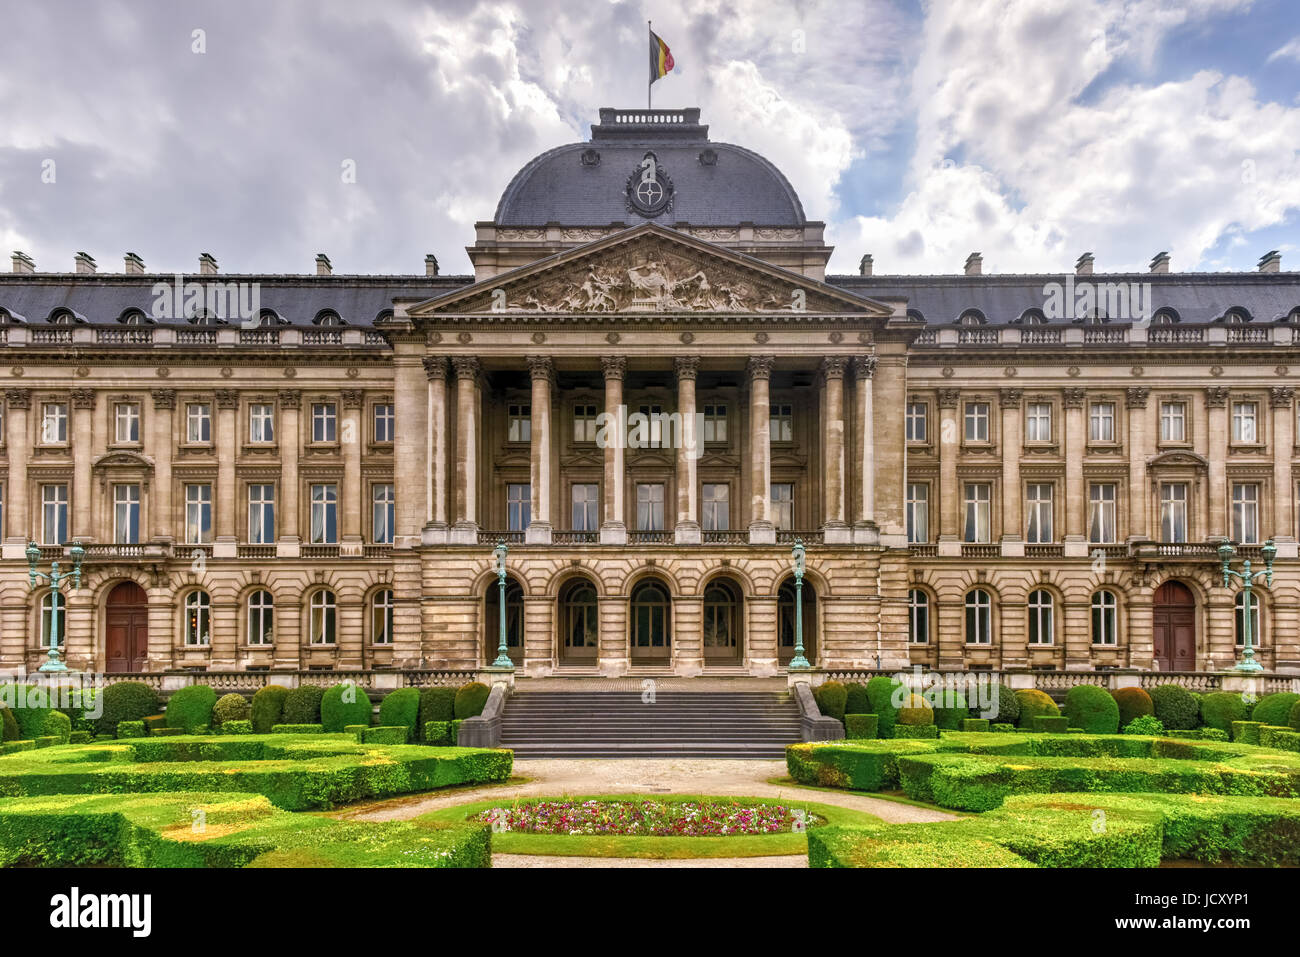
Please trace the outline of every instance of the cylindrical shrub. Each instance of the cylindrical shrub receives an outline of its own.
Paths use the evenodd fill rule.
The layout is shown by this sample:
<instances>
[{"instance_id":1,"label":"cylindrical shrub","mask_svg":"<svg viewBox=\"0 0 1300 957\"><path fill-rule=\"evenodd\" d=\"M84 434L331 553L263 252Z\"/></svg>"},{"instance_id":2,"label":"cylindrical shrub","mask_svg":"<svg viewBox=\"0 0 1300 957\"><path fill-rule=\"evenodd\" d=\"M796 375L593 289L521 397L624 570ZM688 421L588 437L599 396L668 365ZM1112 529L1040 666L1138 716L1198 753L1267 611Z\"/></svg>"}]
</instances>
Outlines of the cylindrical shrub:
<instances>
[{"instance_id":1,"label":"cylindrical shrub","mask_svg":"<svg viewBox=\"0 0 1300 957\"><path fill-rule=\"evenodd\" d=\"M1252 719L1265 725L1284 726L1288 724L1290 713L1296 702L1300 701L1300 694L1292 692L1278 692L1264 696L1258 701L1252 713Z\"/></svg>"},{"instance_id":2,"label":"cylindrical shrub","mask_svg":"<svg viewBox=\"0 0 1300 957\"><path fill-rule=\"evenodd\" d=\"M318 685L301 685L289 692L285 700L284 711L281 723L289 725L307 725L321 723L320 709L323 691Z\"/></svg>"},{"instance_id":3,"label":"cylindrical shrub","mask_svg":"<svg viewBox=\"0 0 1300 957\"><path fill-rule=\"evenodd\" d=\"M0 741L6 742L21 739L21 733L20 727L12 710L7 707L0 707L0 719L3 725L3 731L0 737Z\"/></svg>"},{"instance_id":4,"label":"cylindrical shrub","mask_svg":"<svg viewBox=\"0 0 1300 957\"><path fill-rule=\"evenodd\" d=\"M894 728L897 723L897 707L895 703L895 691L899 692L899 700L903 700L902 684L894 679L884 675L871 678L867 683L870 712L878 716L878 732L881 738L894 738Z\"/></svg>"},{"instance_id":5,"label":"cylindrical shrub","mask_svg":"<svg viewBox=\"0 0 1300 957\"><path fill-rule=\"evenodd\" d=\"M1163 724L1153 715L1139 715L1123 727L1123 733L1141 735L1162 735L1165 730Z\"/></svg>"},{"instance_id":6,"label":"cylindrical shrub","mask_svg":"<svg viewBox=\"0 0 1300 957\"><path fill-rule=\"evenodd\" d=\"M101 691L102 713L95 723L95 731L100 734L115 734L121 721L139 721L160 711L159 695L149 685L134 680L110 684Z\"/></svg>"},{"instance_id":7,"label":"cylindrical shrub","mask_svg":"<svg viewBox=\"0 0 1300 957\"><path fill-rule=\"evenodd\" d=\"M1297 701L1293 706L1289 715L1288 726L1295 731L1300 731L1300 701Z\"/></svg>"},{"instance_id":8,"label":"cylindrical shrub","mask_svg":"<svg viewBox=\"0 0 1300 957\"><path fill-rule=\"evenodd\" d=\"M849 682L845 683L846 695L845 714L870 714L870 702L865 683Z\"/></svg>"},{"instance_id":9,"label":"cylindrical shrub","mask_svg":"<svg viewBox=\"0 0 1300 957\"><path fill-rule=\"evenodd\" d=\"M844 718L847 701L847 689L845 685L837 681L827 681L812 690L814 698L822 715L834 718L842 722Z\"/></svg>"},{"instance_id":10,"label":"cylindrical shrub","mask_svg":"<svg viewBox=\"0 0 1300 957\"><path fill-rule=\"evenodd\" d=\"M212 715L212 723L214 727L222 726L229 721L242 721L248 719L251 710L249 702L243 695L236 693L230 693L220 697L213 708Z\"/></svg>"},{"instance_id":11,"label":"cylindrical shrub","mask_svg":"<svg viewBox=\"0 0 1300 957\"><path fill-rule=\"evenodd\" d=\"M1247 709L1240 693L1226 692L1219 691L1203 695L1201 703L1201 720L1206 727L1215 728L1230 734L1232 722L1247 720Z\"/></svg>"},{"instance_id":12,"label":"cylindrical shrub","mask_svg":"<svg viewBox=\"0 0 1300 957\"><path fill-rule=\"evenodd\" d=\"M68 743L72 730L72 723L70 718L65 714L59 711L51 711L47 714L44 729L44 736L56 736L62 744Z\"/></svg>"},{"instance_id":13,"label":"cylindrical shrub","mask_svg":"<svg viewBox=\"0 0 1300 957\"><path fill-rule=\"evenodd\" d=\"M1059 716L1059 709L1053 700L1045 693L1036 689L1021 689L1014 692L1020 706L1018 726L1024 728L1032 728L1032 719L1037 716Z\"/></svg>"},{"instance_id":14,"label":"cylindrical shrub","mask_svg":"<svg viewBox=\"0 0 1300 957\"><path fill-rule=\"evenodd\" d=\"M1093 734L1117 734L1120 724L1120 712L1117 702L1106 689L1096 685L1077 685L1068 690L1065 702L1065 713L1070 727L1082 728L1085 732Z\"/></svg>"},{"instance_id":15,"label":"cylindrical shrub","mask_svg":"<svg viewBox=\"0 0 1300 957\"><path fill-rule=\"evenodd\" d=\"M407 728L407 740L413 740L416 736L416 725L419 717L420 691L416 688L402 688L389 693L380 703L379 725L383 727L395 727L399 726Z\"/></svg>"},{"instance_id":16,"label":"cylindrical shrub","mask_svg":"<svg viewBox=\"0 0 1300 957\"><path fill-rule=\"evenodd\" d=\"M1200 719L1198 702L1191 692L1180 685L1172 684L1162 684L1150 690L1155 717L1160 720L1166 730L1195 730L1199 725Z\"/></svg>"},{"instance_id":17,"label":"cylindrical shrub","mask_svg":"<svg viewBox=\"0 0 1300 957\"><path fill-rule=\"evenodd\" d=\"M1115 690L1112 694L1119 709L1120 719L1120 727L1126 730L1130 723L1138 717L1154 715L1154 706L1150 695L1143 689L1139 687L1126 687Z\"/></svg>"},{"instance_id":18,"label":"cylindrical shrub","mask_svg":"<svg viewBox=\"0 0 1300 957\"><path fill-rule=\"evenodd\" d=\"M263 734L269 733L274 725L283 723L285 703L290 690L282 685L270 684L258 690L252 698L250 717L254 733Z\"/></svg>"},{"instance_id":19,"label":"cylindrical shrub","mask_svg":"<svg viewBox=\"0 0 1300 957\"><path fill-rule=\"evenodd\" d=\"M898 710L897 724L910 727L922 727L936 724L934 711L921 695L912 694Z\"/></svg>"},{"instance_id":20,"label":"cylindrical shrub","mask_svg":"<svg viewBox=\"0 0 1300 957\"><path fill-rule=\"evenodd\" d=\"M367 693L355 684L345 682L330 687L323 694L320 701L320 721L326 733L340 733L349 725L370 725L373 712L373 706Z\"/></svg>"},{"instance_id":21,"label":"cylindrical shrub","mask_svg":"<svg viewBox=\"0 0 1300 957\"><path fill-rule=\"evenodd\" d=\"M472 682L462 686L457 690L454 705L454 711L456 719L461 720L480 715L486 703L490 693L488 686L480 682Z\"/></svg>"},{"instance_id":22,"label":"cylindrical shrub","mask_svg":"<svg viewBox=\"0 0 1300 957\"><path fill-rule=\"evenodd\" d=\"M447 723L455 719L455 704L456 688L439 686L422 689L420 695L419 729L422 740L428 740L424 737L426 728L430 722ZM445 731L439 737L445 737Z\"/></svg>"},{"instance_id":23,"label":"cylindrical shrub","mask_svg":"<svg viewBox=\"0 0 1300 957\"><path fill-rule=\"evenodd\" d=\"M971 702L972 716L989 718L992 723L1015 724L1020 718L1020 704L1015 692L1009 686L988 681L982 681L976 689L975 700Z\"/></svg>"},{"instance_id":24,"label":"cylindrical shrub","mask_svg":"<svg viewBox=\"0 0 1300 957\"><path fill-rule=\"evenodd\" d=\"M166 708L167 724L168 728L181 728L187 733L192 733L199 728L209 726L212 721L212 713L217 701L217 695L210 686L199 684L181 688L174 692L169 699Z\"/></svg>"}]
</instances>

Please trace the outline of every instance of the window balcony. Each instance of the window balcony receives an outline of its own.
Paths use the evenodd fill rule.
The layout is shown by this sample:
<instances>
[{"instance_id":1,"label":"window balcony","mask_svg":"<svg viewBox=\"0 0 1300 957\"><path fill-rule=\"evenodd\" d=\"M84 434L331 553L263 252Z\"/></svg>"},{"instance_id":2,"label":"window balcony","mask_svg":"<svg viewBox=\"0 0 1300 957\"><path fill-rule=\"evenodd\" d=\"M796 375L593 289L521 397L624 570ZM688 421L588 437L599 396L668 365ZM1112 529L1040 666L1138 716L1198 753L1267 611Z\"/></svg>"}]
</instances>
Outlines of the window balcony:
<instances>
[{"instance_id":1,"label":"window balcony","mask_svg":"<svg viewBox=\"0 0 1300 957\"><path fill-rule=\"evenodd\" d=\"M239 558L262 559L276 558L277 549L275 544L242 544L238 546L237 555Z\"/></svg>"},{"instance_id":2,"label":"window balcony","mask_svg":"<svg viewBox=\"0 0 1300 957\"><path fill-rule=\"evenodd\" d=\"M961 550L962 557L975 558L993 558L1000 557L1001 553L1001 545L992 543L962 543Z\"/></svg>"},{"instance_id":3,"label":"window balcony","mask_svg":"<svg viewBox=\"0 0 1300 957\"><path fill-rule=\"evenodd\" d=\"M494 545L499 541L503 542L508 545L523 544L525 540L525 532L521 530L491 530L479 529L478 534L478 543L485 545Z\"/></svg>"},{"instance_id":4,"label":"window balcony","mask_svg":"<svg viewBox=\"0 0 1300 957\"><path fill-rule=\"evenodd\" d=\"M1169 561L1180 560L1219 561L1217 550L1219 541L1211 542L1194 542L1176 543L1154 542L1138 542L1133 544L1132 549L1133 557L1144 560Z\"/></svg>"},{"instance_id":5,"label":"window balcony","mask_svg":"<svg viewBox=\"0 0 1300 957\"><path fill-rule=\"evenodd\" d=\"M552 544L599 544L599 532L592 530L555 530L552 534Z\"/></svg>"},{"instance_id":6,"label":"window balcony","mask_svg":"<svg viewBox=\"0 0 1300 957\"><path fill-rule=\"evenodd\" d=\"M701 535L703 544L748 544L748 532L743 530L702 530Z\"/></svg>"},{"instance_id":7,"label":"window balcony","mask_svg":"<svg viewBox=\"0 0 1300 957\"><path fill-rule=\"evenodd\" d=\"M805 545L812 544L821 544L823 540L823 532L819 530L798 530L776 529L776 540L778 544L794 544L796 540L802 541Z\"/></svg>"},{"instance_id":8,"label":"window balcony","mask_svg":"<svg viewBox=\"0 0 1300 957\"><path fill-rule=\"evenodd\" d=\"M628 544L674 544L674 532L666 530L639 530L628 532Z\"/></svg>"}]
</instances>

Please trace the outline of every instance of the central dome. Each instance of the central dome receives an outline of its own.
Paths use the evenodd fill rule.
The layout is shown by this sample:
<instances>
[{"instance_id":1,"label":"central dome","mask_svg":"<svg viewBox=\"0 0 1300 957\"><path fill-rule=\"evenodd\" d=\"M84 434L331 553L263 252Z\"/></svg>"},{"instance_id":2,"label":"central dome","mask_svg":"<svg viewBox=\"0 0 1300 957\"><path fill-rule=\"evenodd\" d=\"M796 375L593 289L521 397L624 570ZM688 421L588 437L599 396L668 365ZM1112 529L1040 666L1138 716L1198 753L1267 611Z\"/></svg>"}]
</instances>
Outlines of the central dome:
<instances>
[{"instance_id":1,"label":"central dome","mask_svg":"<svg viewBox=\"0 0 1300 957\"><path fill-rule=\"evenodd\" d=\"M752 151L730 144L709 142L707 126L699 124L699 109L671 110L619 110L604 108L588 142L566 145L544 152L524 166L508 185L498 205L493 222L502 227L538 227L554 223L569 226L634 225L649 221L667 225L686 223L696 226L736 226L742 223L773 227L802 227L807 224L800 201L789 182L772 163Z\"/></svg>"}]
</instances>

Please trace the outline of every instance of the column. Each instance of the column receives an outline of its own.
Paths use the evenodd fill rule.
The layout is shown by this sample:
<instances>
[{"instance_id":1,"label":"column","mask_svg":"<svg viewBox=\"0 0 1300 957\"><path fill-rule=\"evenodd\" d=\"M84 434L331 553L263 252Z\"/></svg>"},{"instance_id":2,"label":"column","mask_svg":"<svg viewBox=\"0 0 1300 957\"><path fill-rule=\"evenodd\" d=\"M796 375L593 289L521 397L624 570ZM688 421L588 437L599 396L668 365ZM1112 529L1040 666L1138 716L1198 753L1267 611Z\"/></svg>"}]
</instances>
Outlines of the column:
<instances>
[{"instance_id":1,"label":"column","mask_svg":"<svg viewBox=\"0 0 1300 957\"><path fill-rule=\"evenodd\" d=\"M550 544L552 539L551 507L552 503L551 478L551 409L554 374L553 360L548 356L530 356L528 360L531 383L530 470L530 488L531 508L530 523L526 531L526 542L533 544Z\"/></svg>"},{"instance_id":2,"label":"column","mask_svg":"<svg viewBox=\"0 0 1300 957\"><path fill-rule=\"evenodd\" d=\"M939 515L938 555L958 558L961 554L961 518L962 496L958 486L957 463L960 447L960 426L957 416L959 389L940 389L938 395L940 422L938 446L939 458L939 488L934 492Z\"/></svg>"},{"instance_id":3,"label":"column","mask_svg":"<svg viewBox=\"0 0 1300 957\"><path fill-rule=\"evenodd\" d=\"M216 496L216 534L213 557L237 557L236 517L237 513L237 485L235 471L236 442L238 433L236 419L239 402L238 392L234 390L217 390L214 397L217 410L216 434L218 473Z\"/></svg>"},{"instance_id":4,"label":"column","mask_svg":"<svg viewBox=\"0 0 1300 957\"><path fill-rule=\"evenodd\" d=\"M74 458L74 469L70 539L87 543L96 539L92 513L92 483L91 466L94 456L89 440L95 433L92 419L96 401L95 391L88 389L76 389L71 392L72 415L68 446ZM110 489L106 494L112 496Z\"/></svg>"},{"instance_id":5,"label":"column","mask_svg":"<svg viewBox=\"0 0 1300 957\"><path fill-rule=\"evenodd\" d=\"M1275 387L1270 390L1270 404L1272 411L1273 492L1274 504L1270 537L1268 528L1261 529L1265 538L1271 537L1278 544L1280 557L1297 558L1294 508L1295 494L1295 483L1292 479L1291 468L1295 439L1294 430L1294 389L1289 387Z\"/></svg>"},{"instance_id":6,"label":"column","mask_svg":"<svg viewBox=\"0 0 1300 957\"><path fill-rule=\"evenodd\" d=\"M770 482L771 460L770 437L770 400L769 379L775 360L775 356L751 356L748 361L748 371L750 379L750 431L751 443L750 456L751 518L749 528L750 544L774 544L776 540L775 530L771 521L771 499Z\"/></svg>"},{"instance_id":7,"label":"column","mask_svg":"<svg viewBox=\"0 0 1300 957\"><path fill-rule=\"evenodd\" d=\"M299 420L301 393L297 390L282 390L277 394L280 414L278 441L281 466L279 501L277 511L278 534L277 557L298 557L300 553L300 540L299 526L300 514L299 499L300 495L299 462L301 436ZM277 618L281 614L277 608Z\"/></svg>"},{"instance_id":8,"label":"column","mask_svg":"<svg viewBox=\"0 0 1300 957\"><path fill-rule=\"evenodd\" d=\"M857 448L857 459L855 467L858 491L855 540L860 543L873 544L872 538L875 534L875 519L874 498L875 492L873 379L877 361L874 355L858 356L854 361L856 380L856 418L858 425Z\"/></svg>"},{"instance_id":9,"label":"column","mask_svg":"<svg viewBox=\"0 0 1300 957\"><path fill-rule=\"evenodd\" d=\"M823 527L824 541L828 544L851 542L851 536L846 519L845 500L845 434L843 385L849 357L831 356L823 359L821 370L824 380L824 414L825 432L822 443L823 461Z\"/></svg>"},{"instance_id":10,"label":"column","mask_svg":"<svg viewBox=\"0 0 1300 957\"><path fill-rule=\"evenodd\" d=\"M675 529L675 542L679 544L699 544L702 539L698 513L697 460L703 449L697 445L703 438L696 434L696 381L699 359L693 356L676 358L674 363L678 388L678 412L681 422L676 461L677 509Z\"/></svg>"},{"instance_id":11,"label":"column","mask_svg":"<svg viewBox=\"0 0 1300 957\"><path fill-rule=\"evenodd\" d=\"M1225 387L1206 388L1207 421L1208 497L1208 525L1206 529L1206 538L1228 538L1226 465L1228 428L1227 409L1229 390ZM1193 520L1187 534L1191 541L1197 523Z\"/></svg>"},{"instance_id":12,"label":"column","mask_svg":"<svg viewBox=\"0 0 1300 957\"><path fill-rule=\"evenodd\" d=\"M31 453L28 426L28 419L31 402L31 391L27 389L10 389L5 392L7 474L4 525L5 537L2 555L4 559L26 560L24 550L31 537L32 527L28 505L27 463Z\"/></svg>"},{"instance_id":13,"label":"column","mask_svg":"<svg viewBox=\"0 0 1300 957\"><path fill-rule=\"evenodd\" d=\"M478 516L477 510L479 434L477 380L481 370L480 360L472 356L456 356L452 360L457 380L457 458L456 485L456 520L450 540L458 544L477 544Z\"/></svg>"},{"instance_id":14,"label":"column","mask_svg":"<svg viewBox=\"0 0 1300 957\"><path fill-rule=\"evenodd\" d=\"M393 444L395 515L393 541L394 549L409 549L418 547L422 542L423 530L428 520L427 495L432 476L428 454L429 381L427 377L430 360L422 356L423 342L412 344L395 337L393 410L397 435Z\"/></svg>"},{"instance_id":15,"label":"column","mask_svg":"<svg viewBox=\"0 0 1300 957\"><path fill-rule=\"evenodd\" d=\"M1064 390L1065 423L1062 437L1065 447L1065 459L1066 463L1064 499L1064 554L1068 557L1084 557L1088 555L1085 524L1086 504L1083 468L1084 451L1088 435L1083 409L1086 392L1079 387Z\"/></svg>"},{"instance_id":16,"label":"column","mask_svg":"<svg viewBox=\"0 0 1300 957\"><path fill-rule=\"evenodd\" d=\"M340 395L343 414L340 437L345 480L339 491L339 505L341 510L340 541L340 555L358 557L363 554L362 513L363 504L368 498L368 490L362 480L361 467L361 449L363 438L361 417L364 404L363 390L343 390ZM414 445L418 449L419 431Z\"/></svg>"},{"instance_id":17,"label":"column","mask_svg":"<svg viewBox=\"0 0 1300 957\"><path fill-rule=\"evenodd\" d=\"M427 381L426 465L427 473L425 526L424 540L426 544L446 543L448 519L447 486L447 388L448 361L444 356L424 357L423 365Z\"/></svg>"},{"instance_id":18,"label":"column","mask_svg":"<svg viewBox=\"0 0 1300 957\"><path fill-rule=\"evenodd\" d=\"M173 446L175 442L174 413L176 402L176 393L174 389L152 390L153 406L151 452L154 459L154 472L150 492L150 515L153 541L168 545L176 539L176 525L173 510L172 462Z\"/></svg>"},{"instance_id":19,"label":"column","mask_svg":"<svg viewBox=\"0 0 1300 957\"><path fill-rule=\"evenodd\" d=\"M603 513L599 539L602 544L624 545L627 541L624 499L625 472L624 465L625 410L623 404L623 383L627 360L622 356L606 356L601 358L605 387L604 414L608 416L597 437L603 437L604 449L604 478Z\"/></svg>"},{"instance_id":20,"label":"column","mask_svg":"<svg viewBox=\"0 0 1300 957\"><path fill-rule=\"evenodd\" d=\"M904 430L904 410L906 402L906 346L900 342L879 344L877 353L878 361L873 377L872 389L874 410L872 438L874 471L874 520L877 526L880 544L889 548L907 548L904 508L906 461Z\"/></svg>"},{"instance_id":21,"label":"column","mask_svg":"<svg viewBox=\"0 0 1300 957\"><path fill-rule=\"evenodd\" d=\"M1007 556L1024 556L1024 528L1022 514L1023 493L1020 476L1020 461L1023 443L1023 435L1021 423L1021 407L1022 391L1018 389L1004 389L999 392L1001 415L1001 434L1003 473L1002 478L1002 555Z\"/></svg>"},{"instance_id":22,"label":"column","mask_svg":"<svg viewBox=\"0 0 1300 957\"><path fill-rule=\"evenodd\" d=\"M1150 389L1142 388L1128 388L1126 392L1126 406L1128 413L1129 487L1129 519L1128 540L1150 540L1150 535L1146 519L1146 412ZM1130 618L1129 631L1133 630L1133 622Z\"/></svg>"}]
</instances>

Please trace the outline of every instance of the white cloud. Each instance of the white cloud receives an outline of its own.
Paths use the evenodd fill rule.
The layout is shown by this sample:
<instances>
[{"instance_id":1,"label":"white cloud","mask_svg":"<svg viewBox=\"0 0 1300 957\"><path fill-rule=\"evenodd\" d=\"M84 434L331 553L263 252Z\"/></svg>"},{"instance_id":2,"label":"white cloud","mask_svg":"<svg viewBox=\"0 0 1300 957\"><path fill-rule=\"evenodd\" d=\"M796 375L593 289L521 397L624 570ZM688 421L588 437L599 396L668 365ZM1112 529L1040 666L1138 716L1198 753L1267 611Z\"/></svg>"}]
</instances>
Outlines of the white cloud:
<instances>
[{"instance_id":1,"label":"white cloud","mask_svg":"<svg viewBox=\"0 0 1300 957\"><path fill-rule=\"evenodd\" d=\"M1297 36L1271 53L1266 61L1270 63L1276 60L1286 58L1292 59L1300 61L1300 36Z\"/></svg>"}]
</instances>

